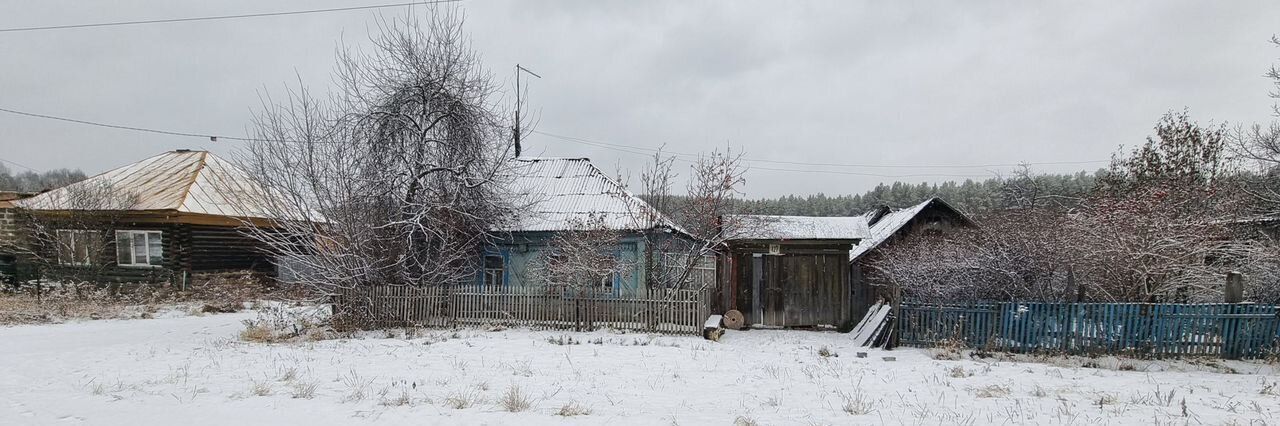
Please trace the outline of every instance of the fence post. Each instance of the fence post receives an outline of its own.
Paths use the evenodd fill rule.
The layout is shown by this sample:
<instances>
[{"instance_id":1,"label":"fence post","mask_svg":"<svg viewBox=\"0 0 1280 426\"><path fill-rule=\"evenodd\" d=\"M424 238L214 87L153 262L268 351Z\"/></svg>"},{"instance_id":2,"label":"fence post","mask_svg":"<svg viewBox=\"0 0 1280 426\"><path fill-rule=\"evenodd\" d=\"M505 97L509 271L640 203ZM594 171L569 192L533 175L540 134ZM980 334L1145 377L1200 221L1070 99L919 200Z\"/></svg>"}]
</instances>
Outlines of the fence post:
<instances>
[{"instance_id":1,"label":"fence post","mask_svg":"<svg viewBox=\"0 0 1280 426\"><path fill-rule=\"evenodd\" d=\"M1224 293L1225 303L1243 303L1243 276L1240 272L1232 271L1227 274L1226 283Z\"/></svg>"}]
</instances>

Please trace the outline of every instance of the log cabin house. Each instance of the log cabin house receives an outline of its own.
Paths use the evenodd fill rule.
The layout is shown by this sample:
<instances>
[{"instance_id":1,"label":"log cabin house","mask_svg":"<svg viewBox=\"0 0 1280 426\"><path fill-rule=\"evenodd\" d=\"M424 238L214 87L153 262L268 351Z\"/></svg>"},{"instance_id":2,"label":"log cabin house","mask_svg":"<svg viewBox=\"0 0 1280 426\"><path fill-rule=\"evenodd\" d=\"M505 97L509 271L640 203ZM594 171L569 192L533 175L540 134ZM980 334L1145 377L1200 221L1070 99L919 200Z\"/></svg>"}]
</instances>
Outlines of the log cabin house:
<instances>
[{"instance_id":1,"label":"log cabin house","mask_svg":"<svg viewBox=\"0 0 1280 426\"><path fill-rule=\"evenodd\" d=\"M18 221L32 258L44 268L43 274L48 277L69 277L100 282L178 282L193 273L245 270L272 273L272 258L257 241L242 234L238 229L251 222L262 224L267 220L245 195L260 193L248 175L231 163L205 151L174 150L90 177L82 181L13 202L21 212Z\"/></svg>"},{"instance_id":2,"label":"log cabin house","mask_svg":"<svg viewBox=\"0 0 1280 426\"><path fill-rule=\"evenodd\" d=\"M36 194L13 191L0 191L0 283L15 283L18 278L18 269L17 260L21 250L16 246L18 242L17 211L14 201L29 197Z\"/></svg>"}]
</instances>

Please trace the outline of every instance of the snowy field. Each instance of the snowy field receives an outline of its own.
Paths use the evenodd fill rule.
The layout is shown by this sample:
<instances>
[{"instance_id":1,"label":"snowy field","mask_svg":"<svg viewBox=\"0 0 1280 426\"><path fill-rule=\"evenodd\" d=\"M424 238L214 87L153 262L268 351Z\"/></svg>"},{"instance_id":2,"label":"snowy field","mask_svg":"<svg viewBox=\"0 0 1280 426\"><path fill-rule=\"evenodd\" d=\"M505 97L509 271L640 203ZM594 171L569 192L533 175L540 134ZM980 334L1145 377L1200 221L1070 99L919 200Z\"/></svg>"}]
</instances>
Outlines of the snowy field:
<instances>
[{"instance_id":1,"label":"snowy field","mask_svg":"<svg viewBox=\"0 0 1280 426\"><path fill-rule=\"evenodd\" d=\"M842 334L796 331L729 332L719 344L692 337L658 337L636 334L461 330L368 335L361 338L285 344L244 343L236 338L251 313L138 320L106 320L64 324L0 328L0 424L211 425L297 424L314 425L383 424L761 424L1280 424L1280 390L1273 366L1259 363L1227 363L1208 366L1113 360L1069 360L1047 363L982 360L936 361L926 350L910 349L873 353L861 360ZM1117 368L1081 368L1084 361ZM1240 374L1214 372L1232 368Z\"/></svg>"}]
</instances>

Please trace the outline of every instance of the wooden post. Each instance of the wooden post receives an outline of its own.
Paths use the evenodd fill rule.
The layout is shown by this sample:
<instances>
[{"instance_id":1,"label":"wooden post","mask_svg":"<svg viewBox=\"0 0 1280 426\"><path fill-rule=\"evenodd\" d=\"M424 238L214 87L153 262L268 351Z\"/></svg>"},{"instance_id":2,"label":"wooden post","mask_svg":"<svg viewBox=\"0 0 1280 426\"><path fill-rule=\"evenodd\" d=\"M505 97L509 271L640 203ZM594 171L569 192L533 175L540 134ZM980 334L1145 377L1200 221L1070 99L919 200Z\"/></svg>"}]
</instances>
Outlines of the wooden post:
<instances>
[{"instance_id":1,"label":"wooden post","mask_svg":"<svg viewBox=\"0 0 1280 426\"><path fill-rule=\"evenodd\" d=\"M1067 281L1068 292L1075 291L1074 300L1076 303L1083 302L1084 291L1083 286L1079 286L1076 281L1073 266L1068 266L1066 279Z\"/></svg>"},{"instance_id":2,"label":"wooden post","mask_svg":"<svg viewBox=\"0 0 1280 426\"><path fill-rule=\"evenodd\" d=\"M1226 283L1224 294L1225 303L1243 303L1243 276L1240 272L1232 271L1227 274Z\"/></svg>"}]
</instances>

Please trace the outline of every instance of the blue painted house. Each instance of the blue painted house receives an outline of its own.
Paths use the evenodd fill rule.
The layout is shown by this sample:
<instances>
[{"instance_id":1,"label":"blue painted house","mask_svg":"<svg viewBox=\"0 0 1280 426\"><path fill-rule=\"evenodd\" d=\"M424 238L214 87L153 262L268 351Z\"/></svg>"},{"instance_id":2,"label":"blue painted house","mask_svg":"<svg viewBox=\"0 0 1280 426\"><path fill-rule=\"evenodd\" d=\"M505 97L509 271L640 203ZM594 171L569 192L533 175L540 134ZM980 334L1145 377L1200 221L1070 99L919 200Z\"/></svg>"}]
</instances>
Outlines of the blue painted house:
<instances>
[{"instance_id":1,"label":"blue painted house","mask_svg":"<svg viewBox=\"0 0 1280 426\"><path fill-rule=\"evenodd\" d=\"M486 288L544 286L550 284L540 265L554 254L556 236L571 238L594 231L607 230L617 237L613 246L605 249L618 263L627 265L619 271L601 279L599 287L620 296L635 295L658 280L655 271L665 255L658 247L670 247L672 243L693 241L675 223L596 167L586 158L514 158L512 191L519 211L513 222L502 229L500 240L484 253L484 270L477 282Z\"/></svg>"}]
</instances>

